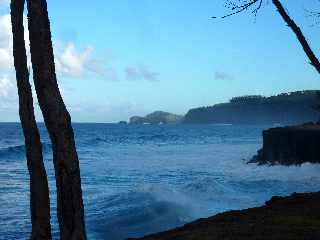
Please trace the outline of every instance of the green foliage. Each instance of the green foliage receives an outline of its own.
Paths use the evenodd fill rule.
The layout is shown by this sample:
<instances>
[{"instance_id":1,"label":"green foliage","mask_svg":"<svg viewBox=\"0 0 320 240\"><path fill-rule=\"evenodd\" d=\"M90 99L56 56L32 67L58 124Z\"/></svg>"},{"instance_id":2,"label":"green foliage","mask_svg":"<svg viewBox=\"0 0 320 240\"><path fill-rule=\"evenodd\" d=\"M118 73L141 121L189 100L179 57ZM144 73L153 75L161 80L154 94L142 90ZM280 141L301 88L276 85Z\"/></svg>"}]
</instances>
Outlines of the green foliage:
<instances>
[{"instance_id":1,"label":"green foliage","mask_svg":"<svg viewBox=\"0 0 320 240\"><path fill-rule=\"evenodd\" d=\"M308 90L306 91L300 91L280 94L275 96L267 97L257 95L236 97L231 99L229 103L216 104L216 105L191 109L186 115L184 119L184 123L213 123L250 124L254 123L258 124L289 123L301 123L311 121L318 121L318 113L320 97L319 91L315 90Z\"/></svg>"}]
</instances>

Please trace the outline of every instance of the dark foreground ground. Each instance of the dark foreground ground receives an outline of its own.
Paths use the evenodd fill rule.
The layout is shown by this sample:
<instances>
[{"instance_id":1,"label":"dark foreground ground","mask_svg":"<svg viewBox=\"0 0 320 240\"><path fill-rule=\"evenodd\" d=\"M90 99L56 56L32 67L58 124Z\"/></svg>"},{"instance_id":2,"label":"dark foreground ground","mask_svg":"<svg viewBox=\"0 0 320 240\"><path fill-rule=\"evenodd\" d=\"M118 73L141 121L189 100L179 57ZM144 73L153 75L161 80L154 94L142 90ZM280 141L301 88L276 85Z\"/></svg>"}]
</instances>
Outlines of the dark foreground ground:
<instances>
[{"instance_id":1,"label":"dark foreground ground","mask_svg":"<svg viewBox=\"0 0 320 240\"><path fill-rule=\"evenodd\" d=\"M288 197L274 197L270 200L264 206L240 211L231 211L219 214L215 216L204 219L200 219L184 226L173 230L144 237L143 240L203 240L220 239L237 240L242 239L295 240L311 240L320 240L320 192L315 193L309 193L297 194L295 193Z\"/></svg>"}]
</instances>

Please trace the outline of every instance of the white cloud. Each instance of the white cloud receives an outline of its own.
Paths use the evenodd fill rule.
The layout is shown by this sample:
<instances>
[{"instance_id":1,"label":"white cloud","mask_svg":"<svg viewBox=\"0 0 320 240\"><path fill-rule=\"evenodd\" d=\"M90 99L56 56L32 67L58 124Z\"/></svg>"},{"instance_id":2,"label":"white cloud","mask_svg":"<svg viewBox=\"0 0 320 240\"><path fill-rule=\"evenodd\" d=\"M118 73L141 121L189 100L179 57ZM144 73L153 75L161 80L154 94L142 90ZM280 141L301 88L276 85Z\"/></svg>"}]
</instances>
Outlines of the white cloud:
<instances>
[{"instance_id":1,"label":"white cloud","mask_svg":"<svg viewBox=\"0 0 320 240\"><path fill-rule=\"evenodd\" d=\"M7 69L12 68L13 63L12 52L12 40L11 25L10 14L6 14L8 15L0 16L0 69Z\"/></svg>"},{"instance_id":2,"label":"white cloud","mask_svg":"<svg viewBox=\"0 0 320 240\"><path fill-rule=\"evenodd\" d=\"M7 76L1 76L0 79L0 112L4 110L5 111L16 111L18 108L18 103L17 90L14 79Z\"/></svg>"},{"instance_id":3,"label":"white cloud","mask_svg":"<svg viewBox=\"0 0 320 240\"><path fill-rule=\"evenodd\" d=\"M0 5L9 5L10 0L0 0Z\"/></svg>"},{"instance_id":4,"label":"white cloud","mask_svg":"<svg viewBox=\"0 0 320 240\"><path fill-rule=\"evenodd\" d=\"M11 55L13 54L10 54L8 49L0 48L0 69L8 70L9 69L13 67L13 60Z\"/></svg>"},{"instance_id":5,"label":"white cloud","mask_svg":"<svg viewBox=\"0 0 320 240\"><path fill-rule=\"evenodd\" d=\"M72 43L68 43L64 49L60 50L56 56L55 62L56 64L57 72L62 75L67 75L73 77L81 77L85 75L86 71L88 71L87 65L88 65L91 60L91 56L93 49L94 48L90 47L85 48L82 52L78 52L76 49L75 45Z\"/></svg>"},{"instance_id":6,"label":"white cloud","mask_svg":"<svg viewBox=\"0 0 320 240\"><path fill-rule=\"evenodd\" d=\"M3 98L8 98L13 95L12 94L15 89L15 87L13 83L12 79L10 79L6 76L2 76L4 77L0 78L0 97Z\"/></svg>"},{"instance_id":7,"label":"white cloud","mask_svg":"<svg viewBox=\"0 0 320 240\"><path fill-rule=\"evenodd\" d=\"M0 16L0 112L5 111L15 112L18 107L18 98L14 68L13 57L13 49L12 36L11 19L10 14ZM60 63L61 69L58 68L58 74L62 77L66 75L70 75L74 77L79 77L89 71L84 67L90 59L93 48L88 48L81 52L77 51L74 44L70 43L57 54L58 64ZM30 67L31 63L29 41L29 36L27 26L27 18L25 15L24 19L25 33L25 37L28 60L28 64ZM0 0L0 4L8 3L9 2ZM35 102L36 104L36 97L34 97ZM35 96L34 91L33 92L33 96Z\"/></svg>"},{"instance_id":8,"label":"white cloud","mask_svg":"<svg viewBox=\"0 0 320 240\"><path fill-rule=\"evenodd\" d=\"M125 73L127 81L128 80L137 80L142 79L148 81L157 81L158 79L159 73L152 71L147 67L145 66L138 66L140 67L133 66L129 66L125 68Z\"/></svg>"},{"instance_id":9,"label":"white cloud","mask_svg":"<svg viewBox=\"0 0 320 240\"><path fill-rule=\"evenodd\" d=\"M11 71L13 70L13 51L12 34L11 21L10 14L5 14L7 15L0 16L0 70L4 70ZM30 59L29 38L29 34L27 29L25 26L24 32L26 44L27 53L29 61L29 65L30 63ZM24 25L27 26L27 18L25 15L24 20Z\"/></svg>"},{"instance_id":10,"label":"white cloud","mask_svg":"<svg viewBox=\"0 0 320 240\"><path fill-rule=\"evenodd\" d=\"M97 74L101 74L104 70L102 66L100 66L98 61L92 59L93 47L87 47L82 51L78 51L74 43L69 43L62 48L56 48L54 44L54 50L56 58L55 60L56 62L57 72L61 77L66 76L70 76L76 78L82 77L89 72ZM12 34L11 21L10 14L0 16L0 70L13 71L12 40ZM27 27L27 19L26 15L24 19L25 33L25 37L27 53L29 64L31 64L30 59L29 39L29 35Z\"/></svg>"},{"instance_id":11,"label":"white cloud","mask_svg":"<svg viewBox=\"0 0 320 240\"><path fill-rule=\"evenodd\" d=\"M10 45L11 29L11 24L10 15L8 14L6 15L0 16L0 46L1 48L5 47L9 47L11 44Z\"/></svg>"}]
</instances>

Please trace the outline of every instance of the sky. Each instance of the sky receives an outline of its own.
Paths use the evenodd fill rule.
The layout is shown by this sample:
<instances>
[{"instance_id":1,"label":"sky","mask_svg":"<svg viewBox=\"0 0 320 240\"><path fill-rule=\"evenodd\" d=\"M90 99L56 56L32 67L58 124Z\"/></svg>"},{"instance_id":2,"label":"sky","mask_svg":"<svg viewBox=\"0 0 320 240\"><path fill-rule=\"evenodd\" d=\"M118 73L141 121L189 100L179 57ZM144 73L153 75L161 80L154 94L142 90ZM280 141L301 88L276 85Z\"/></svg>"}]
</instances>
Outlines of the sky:
<instances>
[{"instance_id":1,"label":"sky","mask_svg":"<svg viewBox=\"0 0 320 240\"><path fill-rule=\"evenodd\" d=\"M285 24L270 0L261 8L256 17L249 11L226 19L212 19L211 16L221 16L230 12L222 0L158 0L113 0L109 1L95 0L47 0L54 46L55 60L60 90L74 122L115 122L128 119L134 115L144 115L156 110L162 110L184 115L191 108L212 105L226 101L235 96L257 94L268 96L284 92L308 89L320 89L320 76L311 66L293 33ZM19 121L18 110L18 100L12 54L12 41L8 0L0 0L0 122ZM309 11L320 10L320 2L316 0L282 0L288 12L301 27L316 54L320 57L320 23L316 24L318 20L310 16ZM34 94L37 121L42 121L41 114ZM25 23L25 35L28 40L27 17ZM29 44L26 40L27 49Z\"/></svg>"}]
</instances>

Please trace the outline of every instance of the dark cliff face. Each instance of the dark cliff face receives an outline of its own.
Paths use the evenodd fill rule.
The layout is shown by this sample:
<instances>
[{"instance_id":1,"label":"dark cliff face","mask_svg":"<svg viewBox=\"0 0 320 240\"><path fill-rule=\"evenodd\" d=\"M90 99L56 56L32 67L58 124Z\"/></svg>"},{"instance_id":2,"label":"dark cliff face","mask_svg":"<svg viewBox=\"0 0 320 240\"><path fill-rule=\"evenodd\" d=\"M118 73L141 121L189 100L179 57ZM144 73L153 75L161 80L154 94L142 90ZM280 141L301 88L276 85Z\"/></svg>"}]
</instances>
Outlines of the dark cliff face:
<instances>
[{"instance_id":1,"label":"dark cliff face","mask_svg":"<svg viewBox=\"0 0 320 240\"><path fill-rule=\"evenodd\" d=\"M199 124L214 123L246 124L298 124L311 121L317 121L320 114L316 108L319 104L319 99L316 91L300 91L287 94L282 94L270 97L252 96L238 97L231 99L229 103L218 104L213 106L191 109L185 116L183 123L195 123Z\"/></svg>"},{"instance_id":2,"label":"dark cliff face","mask_svg":"<svg viewBox=\"0 0 320 240\"><path fill-rule=\"evenodd\" d=\"M293 165L298 165L306 162L315 163L320 163L320 125L316 124L307 124L303 125L290 127L274 128L263 131L263 148L259 150L258 155L253 158L251 162L256 162L260 164L270 164Z\"/></svg>"}]
</instances>

